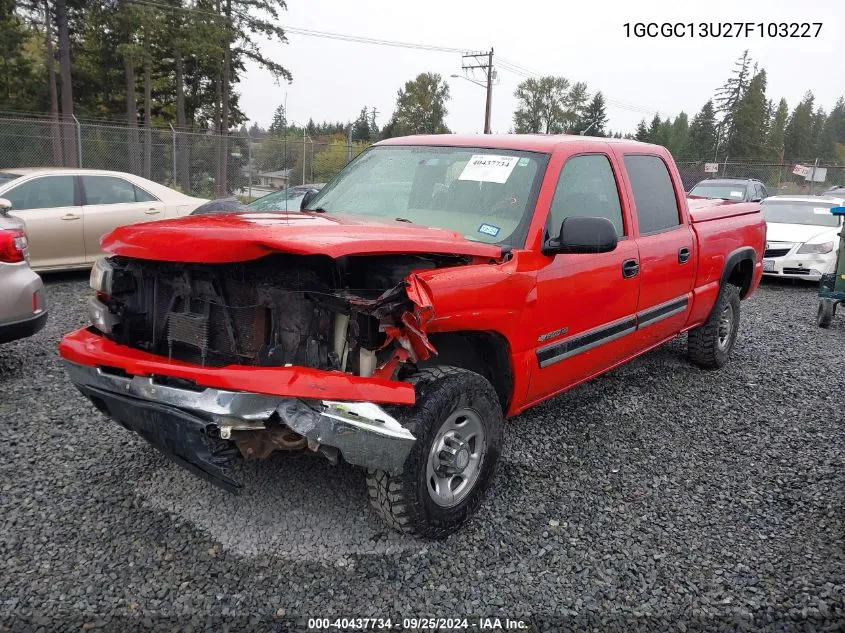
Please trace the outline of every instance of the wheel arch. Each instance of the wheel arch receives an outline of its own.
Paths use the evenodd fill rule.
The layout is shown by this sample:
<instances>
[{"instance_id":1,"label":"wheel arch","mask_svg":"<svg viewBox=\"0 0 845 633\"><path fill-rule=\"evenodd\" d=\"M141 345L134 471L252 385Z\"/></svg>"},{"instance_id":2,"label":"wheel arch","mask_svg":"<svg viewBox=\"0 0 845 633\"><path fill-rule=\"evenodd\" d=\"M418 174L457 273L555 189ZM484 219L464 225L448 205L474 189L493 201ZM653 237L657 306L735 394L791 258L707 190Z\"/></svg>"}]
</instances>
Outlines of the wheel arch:
<instances>
[{"instance_id":1,"label":"wheel arch","mask_svg":"<svg viewBox=\"0 0 845 633\"><path fill-rule=\"evenodd\" d=\"M740 298L742 299L746 297L750 290L753 282L754 270L756 259L756 252L753 247L747 246L732 251L726 258L721 278L721 285L729 283L740 288Z\"/></svg>"},{"instance_id":2,"label":"wheel arch","mask_svg":"<svg viewBox=\"0 0 845 633\"><path fill-rule=\"evenodd\" d=\"M437 355L419 363L417 367L429 367L439 365L448 365L471 370L485 377L493 386L499 398L503 412L507 411L513 396L514 375L510 345L506 337L497 331L479 330L465 330L449 332L431 333L427 336L437 351Z\"/></svg>"}]
</instances>

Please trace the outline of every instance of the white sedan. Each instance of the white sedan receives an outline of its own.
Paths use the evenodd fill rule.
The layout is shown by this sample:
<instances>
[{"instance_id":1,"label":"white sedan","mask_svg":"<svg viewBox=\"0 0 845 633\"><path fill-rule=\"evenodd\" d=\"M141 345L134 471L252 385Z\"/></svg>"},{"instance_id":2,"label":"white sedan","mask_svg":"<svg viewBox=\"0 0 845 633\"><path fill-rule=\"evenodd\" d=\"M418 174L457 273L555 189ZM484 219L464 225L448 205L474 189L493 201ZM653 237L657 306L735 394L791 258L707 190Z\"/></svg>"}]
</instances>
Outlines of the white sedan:
<instances>
[{"instance_id":1,"label":"white sedan","mask_svg":"<svg viewBox=\"0 0 845 633\"><path fill-rule=\"evenodd\" d=\"M127 173L87 169L57 168L11 168L0 170L0 196L11 203L10 215L20 218L26 225L32 269L43 271L90 267L102 254L99 244L101 237L119 226L188 215L207 200L188 196L146 179Z\"/></svg>"},{"instance_id":2,"label":"white sedan","mask_svg":"<svg viewBox=\"0 0 845 633\"><path fill-rule=\"evenodd\" d=\"M839 245L842 216L830 214L830 208L845 204L845 199L831 196L771 196L761 203L762 211L767 224L767 240L763 263L763 275L803 279L818 281L823 274L834 272Z\"/></svg>"}]
</instances>

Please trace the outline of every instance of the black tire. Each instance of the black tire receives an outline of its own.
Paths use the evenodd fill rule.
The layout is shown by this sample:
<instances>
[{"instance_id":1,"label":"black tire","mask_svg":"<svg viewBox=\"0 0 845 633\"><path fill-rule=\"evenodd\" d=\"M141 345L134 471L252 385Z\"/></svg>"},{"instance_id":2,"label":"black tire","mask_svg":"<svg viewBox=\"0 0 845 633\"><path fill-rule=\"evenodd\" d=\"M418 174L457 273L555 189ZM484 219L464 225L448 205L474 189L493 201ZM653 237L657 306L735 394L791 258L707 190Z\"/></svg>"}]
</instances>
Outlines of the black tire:
<instances>
[{"instance_id":1,"label":"black tire","mask_svg":"<svg viewBox=\"0 0 845 633\"><path fill-rule=\"evenodd\" d=\"M371 503L386 522L400 532L436 539L444 538L454 532L479 506L493 477L501 450L503 414L495 389L485 378L474 372L460 368L440 366L420 370L409 379L415 386L417 403L411 408L397 409L390 411L418 438L399 474L392 474L376 469L367 472L367 487ZM450 507L443 507L433 499L438 496L429 473L430 455L444 455L431 451L435 444L443 446L442 430L469 423L477 429L479 422L484 429L473 437L484 439L477 444L466 443L466 457L472 466L472 479L467 478L465 487L460 489L461 501ZM461 420L461 413L467 413L472 419ZM442 476L450 477L460 479L461 475L447 474ZM443 467L436 456L438 466Z\"/></svg>"},{"instance_id":2,"label":"black tire","mask_svg":"<svg viewBox=\"0 0 845 633\"><path fill-rule=\"evenodd\" d=\"M688 357L693 364L704 369L717 369L723 367L728 361L738 333L740 321L740 291L735 285L725 284L721 288L715 304L707 320L700 326L690 331L688 337ZM729 324L724 323L726 312L730 311Z\"/></svg>"},{"instance_id":3,"label":"black tire","mask_svg":"<svg viewBox=\"0 0 845 633\"><path fill-rule=\"evenodd\" d=\"M837 302L827 299L820 299L818 304L817 321L818 326L822 328L827 328L830 326L835 315Z\"/></svg>"}]
</instances>

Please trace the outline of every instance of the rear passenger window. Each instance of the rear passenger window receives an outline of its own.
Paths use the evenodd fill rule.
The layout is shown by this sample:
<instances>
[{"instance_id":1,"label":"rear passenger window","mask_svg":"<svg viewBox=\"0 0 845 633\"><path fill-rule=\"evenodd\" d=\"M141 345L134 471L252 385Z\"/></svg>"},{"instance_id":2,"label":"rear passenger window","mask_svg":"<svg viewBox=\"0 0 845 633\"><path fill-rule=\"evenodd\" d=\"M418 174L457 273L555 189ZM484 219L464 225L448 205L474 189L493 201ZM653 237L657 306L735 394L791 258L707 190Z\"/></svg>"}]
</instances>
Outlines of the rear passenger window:
<instances>
[{"instance_id":1,"label":"rear passenger window","mask_svg":"<svg viewBox=\"0 0 845 633\"><path fill-rule=\"evenodd\" d=\"M83 187L86 205L119 204L136 202L135 188L133 184L120 178L108 176L82 176Z\"/></svg>"},{"instance_id":2,"label":"rear passenger window","mask_svg":"<svg viewBox=\"0 0 845 633\"><path fill-rule=\"evenodd\" d=\"M614 225L619 237L625 236L622 214L616 181L608 157L597 154L571 157L565 164L558 181L550 211L550 232L557 234L564 219L571 217L601 217L609 219Z\"/></svg>"},{"instance_id":3,"label":"rear passenger window","mask_svg":"<svg viewBox=\"0 0 845 633\"><path fill-rule=\"evenodd\" d=\"M135 185L134 187L135 197L135 202L144 202L159 201L156 197Z\"/></svg>"},{"instance_id":4,"label":"rear passenger window","mask_svg":"<svg viewBox=\"0 0 845 633\"><path fill-rule=\"evenodd\" d=\"M673 185L667 168L662 159L656 156L640 155L626 155L624 161L634 193L640 235L663 231L680 225L680 216Z\"/></svg>"}]
</instances>

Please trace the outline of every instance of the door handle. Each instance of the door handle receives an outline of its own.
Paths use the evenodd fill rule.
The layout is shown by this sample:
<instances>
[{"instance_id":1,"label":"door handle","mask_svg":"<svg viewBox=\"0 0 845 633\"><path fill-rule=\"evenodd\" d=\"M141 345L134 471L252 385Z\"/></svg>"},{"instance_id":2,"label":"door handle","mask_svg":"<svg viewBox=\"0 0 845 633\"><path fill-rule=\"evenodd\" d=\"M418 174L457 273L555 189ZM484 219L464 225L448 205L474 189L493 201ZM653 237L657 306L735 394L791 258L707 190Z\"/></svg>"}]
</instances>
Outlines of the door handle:
<instances>
[{"instance_id":1,"label":"door handle","mask_svg":"<svg viewBox=\"0 0 845 633\"><path fill-rule=\"evenodd\" d=\"M67 221L80 219L80 216L75 214L69 213L61 217L61 219Z\"/></svg>"},{"instance_id":2,"label":"door handle","mask_svg":"<svg viewBox=\"0 0 845 633\"><path fill-rule=\"evenodd\" d=\"M639 271L639 265L637 259L630 259L624 261L622 265L622 272L623 278L631 278L637 275Z\"/></svg>"},{"instance_id":3,"label":"door handle","mask_svg":"<svg viewBox=\"0 0 845 633\"><path fill-rule=\"evenodd\" d=\"M160 213L160 210L155 208L149 208L149 209L144 212L144 213L148 215L152 215Z\"/></svg>"},{"instance_id":4,"label":"door handle","mask_svg":"<svg viewBox=\"0 0 845 633\"><path fill-rule=\"evenodd\" d=\"M681 264L687 263L690 258L690 249L687 247L682 247L678 252L678 262Z\"/></svg>"}]
</instances>

